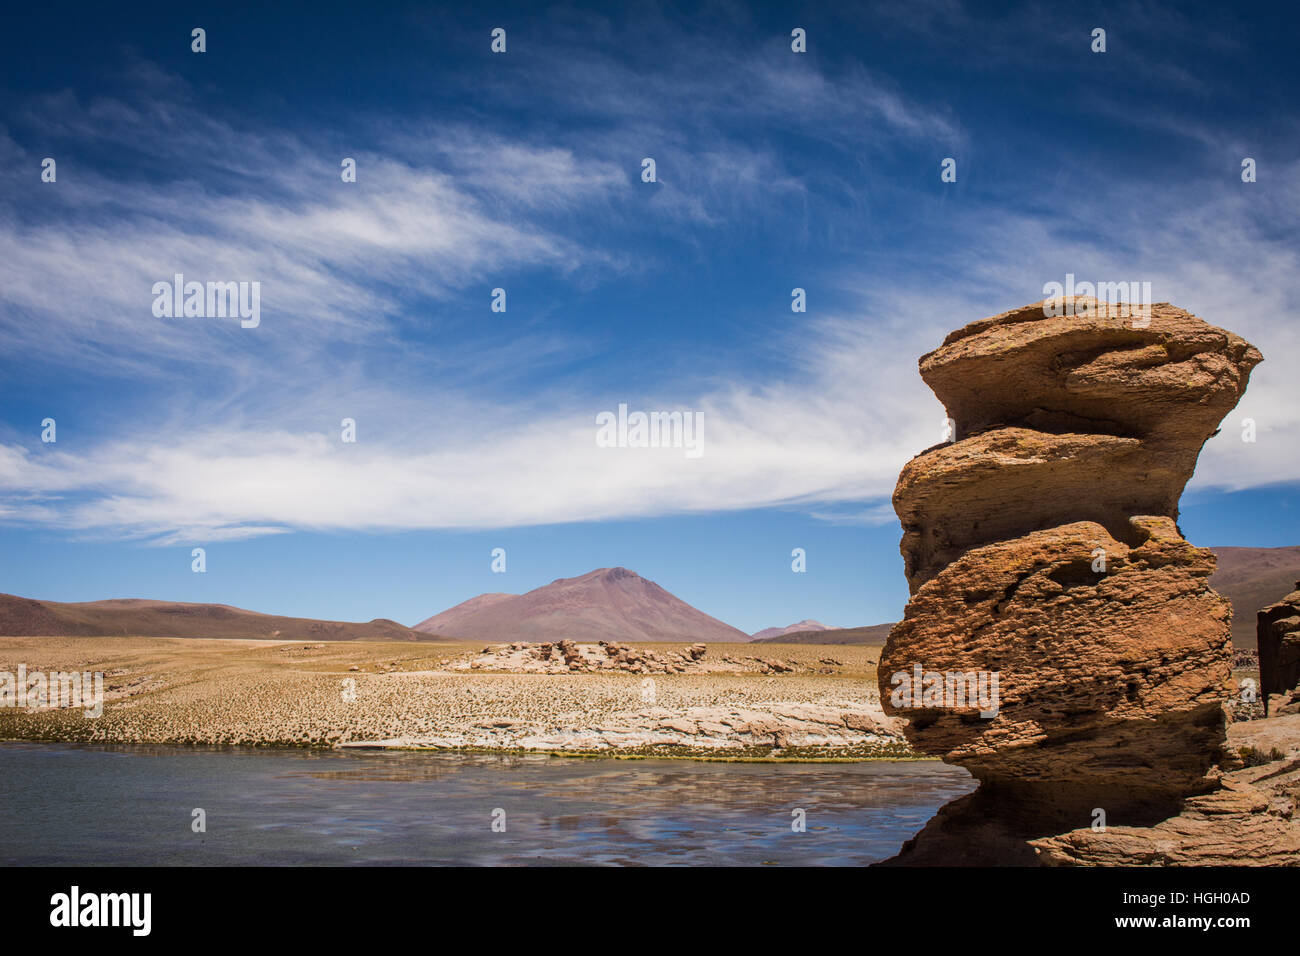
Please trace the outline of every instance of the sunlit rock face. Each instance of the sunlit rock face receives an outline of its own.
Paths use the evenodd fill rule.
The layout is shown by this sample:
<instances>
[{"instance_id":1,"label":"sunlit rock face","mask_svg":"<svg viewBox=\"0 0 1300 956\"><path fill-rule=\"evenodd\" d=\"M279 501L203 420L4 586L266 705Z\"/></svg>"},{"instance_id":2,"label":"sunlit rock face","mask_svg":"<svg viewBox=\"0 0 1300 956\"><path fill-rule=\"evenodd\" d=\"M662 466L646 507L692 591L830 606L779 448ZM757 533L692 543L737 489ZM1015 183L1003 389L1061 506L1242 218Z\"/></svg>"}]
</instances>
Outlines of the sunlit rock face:
<instances>
[{"instance_id":1,"label":"sunlit rock face","mask_svg":"<svg viewBox=\"0 0 1300 956\"><path fill-rule=\"evenodd\" d=\"M1038 805L1058 825L1097 805L1161 808L1216 787L1221 773L1240 765L1224 752L1227 698L1232 691L1229 603L1208 586L1214 555L1185 541L1176 525L1179 498L1205 442L1240 398L1261 354L1245 340L1165 303L1139 316L1118 316L1095 300L1066 300L1063 316L1039 303L966 325L920 361L921 374L947 408L955 440L917 455L902 471L893 500L904 530L901 546L912 596L903 621L894 628L880 659L879 683L886 712L909 719L906 734L914 748L969 768L987 792L1016 793L1025 814ZM965 678L995 679L996 699L957 699Z\"/></svg>"}]
</instances>

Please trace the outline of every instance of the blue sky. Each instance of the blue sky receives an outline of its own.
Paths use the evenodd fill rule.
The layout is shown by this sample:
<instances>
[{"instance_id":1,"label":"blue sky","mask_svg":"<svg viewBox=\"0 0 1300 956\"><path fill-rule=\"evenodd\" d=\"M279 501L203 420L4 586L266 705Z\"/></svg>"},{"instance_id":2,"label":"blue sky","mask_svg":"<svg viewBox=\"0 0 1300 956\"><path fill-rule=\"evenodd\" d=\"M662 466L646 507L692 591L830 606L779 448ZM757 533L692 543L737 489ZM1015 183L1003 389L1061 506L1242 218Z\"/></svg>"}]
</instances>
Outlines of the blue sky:
<instances>
[{"instance_id":1,"label":"blue sky","mask_svg":"<svg viewBox=\"0 0 1300 956\"><path fill-rule=\"evenodd\" d=\"M412 623L481 591L521 591L601 566L626 565L746 632L807 617L845 626L897 619L906 595L889 495L903 461L941 438L943 411L916 373L916 359L956 326L1038 299L1049 280L1150 280L1154 295L1246 336L1266 355L1243 402L1207 447L1184 502L1182 529L1195 544L1274 546L1299 542L1295 285L1300 176L1294 10L1243 12L1154 4L919 4L835 10L838 5L517 5L245 8L166 5L6 12L0 102L0 591L65 601L127 596L216 601L277 613ZM704 455L690 460L678 449L597 448L595 416L618 407L703 413ZM151 286L180 272L192 280L260 282L261 325L216 318L155 318ZM492 548L507 548L507 574L490 573ZM207 549L207 573L190 572L190 548ZM341 158L356 158L357 182L341 182ZM490 52L492 28L506 28L506 53ZM207 52L191 53L192 28L207 30ZM1241 182L1242 158L1256 159L1258 182ZM807 30L807 53L790 51L793 28ZM940 182L943 158L957 160L957 182ZM1244 417L1256 419L1258 441L1239 441ZM790 571L794 547L807 550L807 573ZM340 441L341 419L357 421L357 442ZM641 182L642 158L655 159L658 182ZM1107 52L1090 51L1094 27L1107 30ZM57 181L41 182L42 158L57 160ZM794 287L807 290L807 312L790 311ZM507 311L490 311L492 289L506 289ZM57 420L57 442L40 441L44 418Z\"/></svg>"}]
</instances>

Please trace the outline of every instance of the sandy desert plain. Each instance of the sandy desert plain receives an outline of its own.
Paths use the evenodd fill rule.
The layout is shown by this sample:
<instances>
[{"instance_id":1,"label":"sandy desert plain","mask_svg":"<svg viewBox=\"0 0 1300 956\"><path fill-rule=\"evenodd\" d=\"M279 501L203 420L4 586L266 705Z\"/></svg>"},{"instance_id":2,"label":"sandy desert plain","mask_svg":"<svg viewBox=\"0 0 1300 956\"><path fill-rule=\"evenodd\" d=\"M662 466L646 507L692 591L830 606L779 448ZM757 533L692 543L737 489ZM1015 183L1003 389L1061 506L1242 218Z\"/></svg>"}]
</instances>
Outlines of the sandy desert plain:
<instances>
[{"instance_id":1,"label":"sandy desert plain","mask_svg":"<svg viewBox=\"0 0 1300 956\"><path fill-rule=\"evenodd\" d=\"M494 645L490 655L482 641L323 642L122 637L0 637L0 671L103 672L105 705L101 717L87 717L81 709L0 709L0 739L233 746L368 747L534 752L632 757L662 756L744 760L852 760L913 757L897 721L880 708L875 669L879 645L713 644L691 661L687 644L643 644L631 650L684 672L648 673L612 669L542 673L521 672L509 645ZM583 652L598 658L604 649L582 644Z\"/></svg>"}]
</instances>

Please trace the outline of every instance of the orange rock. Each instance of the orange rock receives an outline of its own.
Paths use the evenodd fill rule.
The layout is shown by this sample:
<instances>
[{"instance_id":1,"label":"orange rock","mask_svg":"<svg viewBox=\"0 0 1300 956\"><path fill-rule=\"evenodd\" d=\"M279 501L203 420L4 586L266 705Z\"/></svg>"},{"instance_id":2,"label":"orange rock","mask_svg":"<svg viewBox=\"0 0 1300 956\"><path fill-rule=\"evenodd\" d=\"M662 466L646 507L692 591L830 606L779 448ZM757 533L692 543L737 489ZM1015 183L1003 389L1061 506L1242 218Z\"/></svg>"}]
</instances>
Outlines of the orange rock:
<instances>
[{"instance_id":1,"label":"orange rock","mask_svg":"<svg viewBox=\"0 0 1300 956\"><path fill-rule=\"evenodd\" d=\"M885 712L908 719L905 732L913 748L965 766L982 782L978 792L945 808L895 862L940 862L947 846L988 862L1087 862L1087 846L1103 857L1137 859L1142 831L1175 815L1185 799L1192 824L1170 824L1159 836L1201 839L1214 815L1248 820L1240 832L1284 826L1276 818L1260 824L1258 792L1220 790L1224 774L1240 770L1243 761L1226 745L1226 701L1233 691L1229 603L1208 586L1214 555L1185 541L1176 524L1178 501L1204 443L1239 399L1261 354L1249 343L1165 302L1152 306L1148 322L1110 316L1099 310L1050 317L1039 303L969 324L920 360L921 373L954 420L956 441L924 451L903 468L893 499L904 530L901 546L912 596L902 622L893 628L879 661L878 678ZM1075 832L1098 807L1129 828L1123 847Z\"/></svg>"},{"instance_id":2,"label":"orange rock","mask_svg":"<svg viewBox=\"0 0 1300 956\"><path fill-rule=\"evenodd\" d=\"M904 619L892 631L879 665L882 702L887 713L911 718L905 733L914 748L963 765L983 781L1067 782L1101 791L1116 787L1196 792L1212 785L1212 768L1220 759L1226 718L1221 704L1231 694L1230 606L1205 583L1215 566L1212 553L1185 543L1170 518L1142 517L1129 521L1141 544L1131 547L1094 522L1078 522L970 550L923 585L909 602ZM911 671L918 662L926 672L998 674L997 716L982 720L969 708L896 706L892 675ZM1095 571L1097 549L1105 550L1105 571Z\"/></svg>"},{"instance_id":3,"label":"orange rock","mask_svg":"<svg viewBox=\"0 0 1300 956\"><path fill-rule=\"evenodd\" d=\"M1251 369L1263 359L1258 351L1243 339L1164 302L1152 306L1149 326L1137 329L1132 319L1111 318L1101 314L1046 317L1041 302L972 323L949 335L941 347L920 359L921 374L957 424L957 439L996 427L1026 427L1042 431L1124 435L1175 444L1193 466L1200 447L1244 393Z\"/></svg>"}]
</instances>

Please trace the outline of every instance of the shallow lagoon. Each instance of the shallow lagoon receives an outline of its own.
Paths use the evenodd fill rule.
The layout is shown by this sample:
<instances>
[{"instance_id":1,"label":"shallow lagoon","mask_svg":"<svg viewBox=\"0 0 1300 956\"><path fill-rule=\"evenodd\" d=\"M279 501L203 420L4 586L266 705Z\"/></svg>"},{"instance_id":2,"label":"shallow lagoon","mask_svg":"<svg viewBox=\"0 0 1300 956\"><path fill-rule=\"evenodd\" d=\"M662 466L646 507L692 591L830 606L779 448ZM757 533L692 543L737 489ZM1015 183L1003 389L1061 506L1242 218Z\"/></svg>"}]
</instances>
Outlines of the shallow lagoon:
<instances>
[{"instance_id":1,"label":"shallow lagoon","mask_svg":"<svg viewBox=\"0 0 1300 956\"><path fill-rule=\"evenodd\" d=\"M274 750L0 743L0 863L7 865L85 864L168 865L669 865L864 865L893 855L945 803L975 788L966 771L927 760L810 764L742 763L410 752ZM191 829L196 807L206 813L206 833ZM792 831L798 809L805 811L806 830Z\"/></svg>"}]
</instances>

